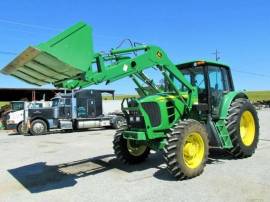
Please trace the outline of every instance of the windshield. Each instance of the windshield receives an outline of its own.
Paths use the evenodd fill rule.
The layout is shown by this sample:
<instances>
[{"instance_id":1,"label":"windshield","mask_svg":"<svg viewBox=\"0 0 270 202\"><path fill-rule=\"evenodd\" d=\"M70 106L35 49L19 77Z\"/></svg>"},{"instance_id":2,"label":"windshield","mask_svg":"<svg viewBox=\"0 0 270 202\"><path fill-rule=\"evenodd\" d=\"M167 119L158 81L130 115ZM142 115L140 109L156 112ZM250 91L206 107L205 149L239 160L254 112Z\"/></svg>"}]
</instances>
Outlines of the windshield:
<instances>
[{"instance_id":1,"label":"windshield","mask_svg":"<svg viewBox=\"0 0 270 202\"><path fill-rule=\"evenodd\" d=\"M184 69L181 70L181 71L185 77L193 86L197 86L200 91L200 89L204 89L206 88L205 84L205 80L204 71L202 66L199 66L195 68L191 67L188 67ZM187 90L180 82L179 87L179 89L185 91Z\"/></svg>"},{"instance_id":2,"label":"windshield","mask_svg":"<svg viewBox=\"0 0 270 202\"><path fill-rule=\"evenodd\" d=\"M23 110L24 108L24 102L12 102L11 105L11 109L14 111Z\"/></svg>"},{"instance_id":3,"label":"windshield","mask_svg":"<svg viewBox=\"0 0 270 202\"><path fill-rule=\"evenodd\" d=\"M188 91L188 90L181 82L176 79L174 79L174 83L179 90L182 91ZM187 81L191 83L191 79L190 72L187 70L181 70L182 73Z\"/></svg>"},{"instance_id":4,"label":"windshield","mask_svg":"<svg viewBox=\"0 0 270 202\"><path fill-rule=\"evenodd\" d=\"M52 98L52 107L60 106L65 105L65 99L58 98L54 98L53 100Z\"/></svg>"},{"instance_id":5,"label":"windshield","mask_svg":"<svg viewBox=\"0 0 270 202\"><path fill-rule=\"evenodd\" d=\"M52 100L52 107L55 107L59 105L60 99L58 98L56 98Z\"/></svg>"}]
</instances>

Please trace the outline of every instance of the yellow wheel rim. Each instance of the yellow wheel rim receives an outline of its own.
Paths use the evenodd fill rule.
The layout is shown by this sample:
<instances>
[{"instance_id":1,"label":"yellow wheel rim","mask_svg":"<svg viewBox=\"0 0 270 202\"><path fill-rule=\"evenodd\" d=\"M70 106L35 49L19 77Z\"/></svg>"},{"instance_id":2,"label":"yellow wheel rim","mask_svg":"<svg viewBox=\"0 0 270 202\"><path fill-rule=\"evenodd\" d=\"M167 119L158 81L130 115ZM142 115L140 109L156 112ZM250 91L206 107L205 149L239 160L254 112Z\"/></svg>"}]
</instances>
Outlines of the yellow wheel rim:
<instances>
[{"instance_id":1,"label":"yellow wheel rim","mask_svg":"<svg viewBox=\"0 0 270 202\"><path fill-rule=\"evenodd\" d=\"M245 146L249 146L253 143L255 136L255 123L254 118L251 112L250 111L246 111L242 114L240 122L240 134L242 141Z\"/></svg>"},{"instance_id":2,"label":"yellow wheel rim","mask_svg":"<svg viewBox=\"0 0 270 202\"><path fill-rule=\"evenodd\" d=\"M190 134L189 134L184 144L183 151L183 158L185 163L187 167L194 169L201 165L202 162L204 157L205 151L204 142L199 132L194 132Z\"/></svg>"},{"instance_id":3,"label":"yellow wheel rim","mask_svg":"<svg viewBox=\"0 0 270 202\"><path fill-rule=\"evenodd\" d=\"M130 154L134 156L140 156L144 153L147 148L147 146L145 145L137 145L135 141L131 140L127 140L127 148Z\"/></svg>"}]
</instances>

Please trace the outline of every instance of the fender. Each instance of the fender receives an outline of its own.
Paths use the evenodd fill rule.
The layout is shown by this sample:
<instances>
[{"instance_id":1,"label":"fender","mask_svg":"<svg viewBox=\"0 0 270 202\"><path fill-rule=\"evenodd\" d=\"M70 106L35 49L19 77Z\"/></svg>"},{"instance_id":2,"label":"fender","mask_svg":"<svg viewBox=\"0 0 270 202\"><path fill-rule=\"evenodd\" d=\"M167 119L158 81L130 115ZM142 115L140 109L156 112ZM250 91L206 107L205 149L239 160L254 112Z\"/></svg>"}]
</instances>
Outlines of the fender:
<instances>
[{"instance_id":1,"label":"fender","mask_svg":"<svg viewBox=\"0 0 270 202\"><path fill-rule=\"evenodd\" d=\"M233 101L238 98L244 98L248 99L248 96L243 92L235 91L231 91L233 92L230 92L225 95L224 95L222 103L220 106L219 119L221 119L225 120L227 117L229 108L232 102Z\"/></svg>"}]
</instances>

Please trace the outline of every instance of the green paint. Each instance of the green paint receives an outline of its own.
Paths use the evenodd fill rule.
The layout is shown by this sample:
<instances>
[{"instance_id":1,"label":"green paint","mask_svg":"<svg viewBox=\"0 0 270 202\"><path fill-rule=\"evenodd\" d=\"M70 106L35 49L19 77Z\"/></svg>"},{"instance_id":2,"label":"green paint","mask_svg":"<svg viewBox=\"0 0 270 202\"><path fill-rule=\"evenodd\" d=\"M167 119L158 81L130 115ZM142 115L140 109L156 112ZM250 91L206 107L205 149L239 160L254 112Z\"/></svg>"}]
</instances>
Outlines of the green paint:
<instances>
[{"instance_id":1,"label":"green paint","mask_svg":"<svg viewBox=\"0 0 270 202\"><path fill-rule=\"evenodd\" d=\"M128 139L137 140L143 141L147 140L145 132L133 131L124 131L123 134L124 138Z\"/></svg>"},{"instance_id":2,"label":"green paint","mask_svg":"<svg viewBox=\"0 0 270 202\"><path fill-rule=\"evenodd\" d=\"M148 146L155 151L157 151L162 150L165 146L167 142L165 138L164 138L159 141L148 141Z\"/></svg>"},{"instance_id":3,"label":"green paint","mask_svg":"<svg viewBox=\"0 0 270 202\"><path fill-rule=\"evenodd\" d=\"M226 126L225 120L218 120L215 124L215 126L218 132L219 137L221 141L223 149L224 148L232 148L233 146Z\"/></svg>"},{"instance_id":4,"label":"green paint","mask_svg":"<svg viewBox=\"0 0 270 202\"><path fill-rule=\"evenodd\" d=\"M222 120L226 119L226 116L227 118L229 108L232 101L237 98L247 98L247 96L242 92L232 91L234 92L230 92L224 95L222 103L220 106L220 112L219 119L223 119Z\"/></svg>"},{"instance_id":5,"label":"green paint","mask_svg":"<svg viewBox=\"0 0 270 202\"><path fill-rule=\"evenodd\" d=\"M92 28L88 25L84 23L80 22L71 27L48 41L37 46L37 50L38 49L54 57L68 65L83 72L88 70L91 64L91 62L94 56L92 38ZM54 61L44 61L45 63L49 63ZM57 67L60 68L62 67Z\"/></svg>"}]
</instances>

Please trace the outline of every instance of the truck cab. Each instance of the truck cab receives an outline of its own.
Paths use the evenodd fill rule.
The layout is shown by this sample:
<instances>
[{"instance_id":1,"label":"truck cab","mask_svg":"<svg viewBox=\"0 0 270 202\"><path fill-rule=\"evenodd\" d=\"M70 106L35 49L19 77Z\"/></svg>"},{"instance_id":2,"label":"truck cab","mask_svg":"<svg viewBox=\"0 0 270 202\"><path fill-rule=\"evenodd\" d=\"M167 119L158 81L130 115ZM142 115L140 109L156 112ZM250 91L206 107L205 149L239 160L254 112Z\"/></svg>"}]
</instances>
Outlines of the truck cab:
<instances>
[{"instance_id":1,"label":"truck cab","mask_svg":"<svg viewBox=\"0 0 270 202\"><path fill-rule=\"evenodd\" d=\"M23 110L25 106L28 102L24 101L13 101L9 104L11 104L11 110L12 112L16 111Z\"/></svg>"},{"instance_id":2,"label":"truck cab","mask_svg":"<svg viewBox=\"0 0 270 202\"><path fill-rule=\"evenodd\" d=\"M50 102L40 101L34 101L30 102L22 101L12 101L11 104L11 110L8 115L7 118L6 122L7 124L7 129L11 130L15 130L19 133L22 133L22 123L24 119L24 111L28 109L36 109L45 107L50 105Z\"/></svg>"}]
</instances>

